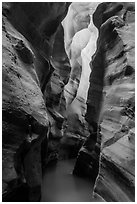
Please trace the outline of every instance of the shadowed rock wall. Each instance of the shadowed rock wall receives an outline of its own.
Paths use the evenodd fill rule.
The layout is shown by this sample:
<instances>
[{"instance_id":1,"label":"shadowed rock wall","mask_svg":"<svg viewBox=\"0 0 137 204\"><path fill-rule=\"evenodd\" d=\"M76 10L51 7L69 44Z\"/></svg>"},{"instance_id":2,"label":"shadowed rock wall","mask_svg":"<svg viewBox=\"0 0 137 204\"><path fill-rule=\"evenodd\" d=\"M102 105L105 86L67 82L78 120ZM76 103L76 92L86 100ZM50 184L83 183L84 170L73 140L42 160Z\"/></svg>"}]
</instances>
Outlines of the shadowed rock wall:
<instances>
[{"instance_id":1,"label":"shadowed rock wall","mask_svg":"<svg viewBox=\"0 0 137 204\"><path fill-rule=\"evenodd\" d=\"M2 87L3 95L3 102L2 106L3 112L3 189L5 201L11 201L14 195L23 195L23 201L40 201L42 170L44 165L53 160L78 157L74 168L74 174L81 176L87 176L93 179L95 183L94 192L94 196L100 196L106 201L134 201L134 170L135 158L134 153L135 149L134 145L135 137L135 106L134 102L135 90L135 80L134 50L135 44L134 33L135 21L134 16L135 12L134 3L116 3L110 2L98 3L72 3L69 8L70 3L61 2L19 3L3 3L3 75L3 83ZM26 196L22 193L22 189L26 192ZM16 198L18 202L21 198ZM21 187L21 193L18 192Z\"/></svg>"},{"instance_id":2,"label":"shadowed rock wall","mask_svg":"<svg viewBox=\"0 0 137 204\"><path fill-rule=\"evenodd\" d=\"M134 190L135 186L134 182L135 178L135 130L135 85L135 66L134 62L135 56L135 18L134 20L135 10L134 3L126 3L116 4L108 3L106 5L108 11L104 12L102 16L106 21L106 16L109 16L108 20L103 23L100 28L100 38L98 42L104 48L105 58L105 70L103 91L104 93L104 105L102 106L100 122L102 139L101 140L101 148L99 174L97 178L94 191L104 199L109 202L133 202L135 198ZM113 17L110 17L109 12L117 9L123 6L122 10ZM97 13L102 6L103 5L99 5ZM96 16L95 23L98 18Z\"/></svg>"},{"instance_id":3,"label":"shadowed rock wall","mask_svg":"<svg viewBox=\"0 0 137 204\"><path fill-rule=\"evenodd\" d=\"M50 62L52 47L55 38L54 36L59 25L65 16L70 3L22 3L3 3L3 73L3 83L2 87L3 93L3 103L2 105L3 113L3 185L4 199L12 200L12 195L15 200L19 201L23 199L23 201L39 201L41 192L42 166L43 157L46 157L47 147L47 138L49 134L49 123L54 119L49 113L46 108L43 93L45 90L46 85L49 80L53 68ZM15 198L16 190L25 185L22 183L25 183L29 193L28 198L23 193L23 187L22 189L21 198ZM6 197L7 193L10 195ZM43 144L41 150L41 144Z\"/></svg>"}]
</instances>

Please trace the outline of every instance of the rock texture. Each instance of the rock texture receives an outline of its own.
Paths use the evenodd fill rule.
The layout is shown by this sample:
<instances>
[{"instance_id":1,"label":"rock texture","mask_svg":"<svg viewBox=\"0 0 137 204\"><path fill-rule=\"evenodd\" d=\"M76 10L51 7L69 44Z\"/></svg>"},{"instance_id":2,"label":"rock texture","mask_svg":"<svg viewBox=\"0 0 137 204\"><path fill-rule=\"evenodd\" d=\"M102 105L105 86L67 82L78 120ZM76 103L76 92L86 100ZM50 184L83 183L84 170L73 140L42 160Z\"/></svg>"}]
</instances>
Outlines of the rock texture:
<instances>
[{"instance_id":1,"label":"rock texture","mask_svg":"<svg viewBox=\"0 0 137 204\"><path fill-rule=\"evenodd\" d=\"M78 100L83 101L81 100L86 101L86 95L84 95L88 89L88 87L86 83L84 85L84 81L89 80L90 68L88 64L88 61L90 61L90 57L94 54L96 46L96 40L98 36L98 31L97 29L92 22L92 15L96 8L98 4L99 3L72 3L70 7L67 15L63 22L64 31L65 35L64 37L66 46L66 51L70 60L71 67L72 67L69 81L65 88L64 92L67 104L67 108L71 103L77 95ZM90 42L89 44L89 39L93 39ZM71 18L73 23L70 24L71 20ZM82 85L84 86L82 90ZM86 61L87 63L87 68L86 65ZM92 49L88 49L91 48L92 46ZM87 74L85 72L86 70ZM91 20L90 18L91 15Z\"/></svg>"},{"instance_id":2,"label":"rock texture","mask_svg":"<svg viewBox=\"0 0 137 204\"><path fill-rule=\"evenodd\" d=\"M3 34L3 62L2 80L3 102L2 106L3 112L3 151L3 187L3 201L40 201L42 174L46 165L53 161L77 157L73 173L79 176L90 177L95 183L93 195L107 202L125 202L134 201L135 197L135 186L134 182L135 178L135 103L135 35L135 7L134 3L124 2L106 2L102 3L96 2L88 3L82 2L78 3L52 2L30 3L23 2L19 3L15 2L13 3L3 3L3 18L2 22Z\"/></svg>"},{"instance_id":3,"label":"rock texture","mask_svg":"<svg viewBox=\"0 0 137 204\"><path fill-rule=\"evenodd\" d=\"M56 32L50 59L51 65L53 70L50 77L45 89L44 93L44 97L46 104L46 106L51 116L51 133L49 138L48 155L47 165L50 161L57 161L57 160L59 156L59 148L60 140L63 135L63 125L65 117L66 111L66 102L63 93L64 87L65 85L68 81L70 73L71 68L70 65L69 60L65 51L64 44L64 31L62 25L60 24Z\"/></svg>"},{"instance_id":4,"label":"rock texture","mask_svg":"<svg viewBox=\"0 0 137 204\"><path fill-rule=\"evenodd\" d=\"M15 196L17 191L15 190L25 183L29 193L27 200L32 201L38 201L40 198L41 190L42 168L42 161L45 156L47 149L47 138L49 134L49 123L55 120L59 118L54 114L50 115L45 105L43 94L50 76L53 69L50 61L53 42L54 44L54 36L60 23L66 15L69 3L22 3L3 3L3 53L3 83L2 87L3 93L3 104L2 106L3 112L3 184L4 200L8 199L12 200L11 195ZM22 192L22 198L18 198L19 200L24 199Z\"/></svg>"},{"instance_id":5,"label":"rock texture","mask_svg":"<svg viewBox=\"0 0 137 204\"><path fill-rule=\"evenodd\" d=\"M47 86L45 90L45 94L46 102L47 107L54 109L59 112L63 114L65 110L65 108L64 107L64 111L63 112L63 108L60 104L64 103L62 101L63 94L62 96L62 94L64 87L67 83L68 82L71 68L70 65L69 60L66 53L64 46L64 31L62 26L60 23L60 25L58 28L56 33L52 51L51 54L51 63L54 69L54 70L49 81ZM65 106L65 104L63 105Z\"/></svg>"},{"instance_id":6,"label":"rock texture","mask_svg":"<svg viewBox=\"0 0 137 204\"><path fill-rule=\"evenodd\" d=\"M135 186L134 182L135 178L135 157L134 153L135 149L134 135L134 116L135 106L134 102L135 94L135 86L134 75L135 69L134 60L135 56L134 51L135 42L134 35L135 34L134 25L135 20L134 17L134 3L101 3L98 7L93 15L93 22L99 30L99 37L97 41L97 49L90 64L92 71L90 77L90 84L88 92L87 105L87 111L85 117L89 126L90 135L79 152L73 173L80 176L87 176L94 179L98 176L96 180L94 191L94 196L100 195L104 200L109 202L128 201L134 201L135 197L135 191L134 193ZM101 131L97 129L99 124L100 124ZM101 144L101 154L100 151L100 142ZM99 175L98 172L98 166L99 168ZM99 157L99 152L100 154L100 160Z\"/></svg>"},{"instance_id":7,"label":"rock texture","mask_svg":"<svg viewBox=\"0 0 137 204\"><path fill-rule=\"evenodd\" d=\"M37 77L33 61L33 54L29 45L22 35L19 34L5 18L3 18L3 76L3 106L2 104L3 112L3 179L5 187L11 182L19 177L19 180L22 179L22 168L24 168L25 178L30 187L40 186L41 174L40 169L37 165L41 165L40 156L39 152L41 148L40 147L41 142L46 135L48 127L48 119L46 111L45 105L41 91L39 86ZM2 189L7 191L7 188ZM28 58L25 57L26 53ZM32 181L29 180L31 177ZM34 167L30 166L33 165ZM34 182L33 177L35 180Z\"/></svg>"},{"instance_id":8,"label":"rock texture","mask_svg":"<svg viewBox=\"0 0 137 204\"><path fill-rule=\"evenodd\" d=\"M66 100L66 110L67 124L67 128L66 132L70 133L75 134L76 130L80 136L87 138L89 134L87 124L84 117L86 110L86 105L87 95L89 84L88 82L91 70L89 64L90 60L96 49L96 40L98 36L98 30L93 24L92 19L92 15L96 8L99 3L72 3L69 8L68 13L66 17L63 21L62 24L64 28L64 32L65 48L70 61L71 68L70 77L68 82L64 89L64 96ZM73 23L70 24L71 20Z\"/></svg>"},{"instance_id":9,"label":"rock texture","mask_svg":"<svg viewBox=\"0 0 137 204\"><path fill-rule=\"evenodd\" d=\"M89 125L90 135L79 152L76 164L75 163L74 174L81 176L87 176L94 179L98 175L95 185L94 192L94 196L98 195L108 202L129 201L134 201L135 196L134 193L134 179L135 174L134 170L135 164L134 130L135 124L134 117L135 105L134 101L135 95L135 86L134 75L135 69L134 60L135 56L134 51L135 44L134 33L135 35L134 24L135 21L134 16L134 3L102 3L97 8L93 16L94 23L99 30L99 37L97 43L97 49L90 64L92 71L90 77L90 85L88 93L86 119ZM95 131L98 125L99 123L101 129L97 132ZM101 144L101 154L100 151L100 142ZM99 175L97 172L99 166ZM100 160L99 157L99 152L100 154Z\"/></svg>"},{"instance_id":10,"label":"rock texture","mask_svg":"<svg viewBox=\"0 0 137 204\"><path fill-rule=\"evenodd\" d=\"M103 90L105 95L104 100L104 104L102 110L101 125L101 129L102 139L101 144L100 165L99 174L96 181L95 188L95 193L97 193L107 201L110 202L128 202L132 201L133 202L135 198L135 194L134 190L135 186L134 182L135 178L135 134L134 130L135 126L135 82L135 66L134 62L135 52L135 26L134 11L135 13L134 3L126 3L121 5L123 8L121 12L117 14L119 17L115 16L110 18L106 21L102 25L100 29L100 34L99 43L101 47L105 47L105 61L106 65L105 68L104 85ZM111 9L118 5L108 4L107 6ZM108 33L108 28L109 30L109 36ZM104 40L103 44L101 42Z\"/></svg>"}]
</instances>

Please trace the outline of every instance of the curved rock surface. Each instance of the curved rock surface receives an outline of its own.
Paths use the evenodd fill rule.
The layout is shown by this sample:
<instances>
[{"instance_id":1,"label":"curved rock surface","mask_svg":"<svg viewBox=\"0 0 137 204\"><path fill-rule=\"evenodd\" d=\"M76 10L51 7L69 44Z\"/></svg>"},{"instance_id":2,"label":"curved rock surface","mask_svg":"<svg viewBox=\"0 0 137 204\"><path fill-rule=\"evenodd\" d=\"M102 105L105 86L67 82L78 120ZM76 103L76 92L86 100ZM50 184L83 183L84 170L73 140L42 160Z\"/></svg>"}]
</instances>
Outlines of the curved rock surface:
<instances>
[{"instance_id":1,"label":"curved rock surface","mask_svg":"<svg viewBox=\"0 0 137 204\"><path fill-rule=\"evenodd\" d=\"M99 197L106 202L127 202L135 200L135 154L135 52L135 7L134 3L124 2L91 2L69 3L61 2L19 3L16 2L12 3L3 3L3 19L2 23L3 33L3 83L2 87L3 95L3 102L2 106L3 112L3 182L3 201L40 201L42 174L46 165L53 161L77 157L73 173L79 176L89 177L95 183L93 197Z\"/></svg>"},{"instance_id":2,"label":"curved rock surface","mask_svg":"<svg viewBox=\"0 0 137 204\"><path fill-rule=\"evenodd\" d=\"M88 92L86 119L89 125L90 135L79 152L76 164L75 163L74 174L81 176L87 176L91 178L97 178L95 183L94 196L100 195L105 201L112 202L118 202L120 201L125 202L134 201L135 197L135 156L134 154L135 150L134 133L135 121L134 117L135 106L134 102L135 94L135 86L134 75L135 71L134 58L135 57L134 50L135 45L134 14L135 12L134 7L134 3L102 3L97 8L93 16L94 24L99 28L99 37L97 43L97 49L90 64L92 71L90 77L90 86ZM100 140L100 135L94 131L97 123L101 124L101 141ZM101 142L101 146L100 161L99 159L100 143ZM97 170L99 166L99 173L97 177Z\"/></svg>"},{"instance_id":3,"label":"curved rock surface","mask_svg":"<svg viewBox=\"0 0 137 204\"><path fill-rule=\"evenodd\" d=\"M71 66L72 67L68 84L65 86L65 90L64 94L66 95L67 105L67 106L70 105L76 96L79 85L79 82L84 83L84 78L89 75L89 65L87 69L84 66L84 62L82 61L86 61L84 54L84 52L88 59L94 54L96 46L96 40L98 36L98 32L96 28L92 22L92 15L94 12L96 8L99 3L93 3L72 3L70 7L67 15L63 22L64 30L65 34L64 39L65 37L65 43L68 44L66 47L66 51L69 57ZM83 92L81 89L82 84L80 87L79 94L83 94ZM92 39L87 49L86 47L89 42L90 37ZM84 76L84 70L85 68L87 72L87 76L85 73L86 76ZM82 21L79 15L83 15ZM73 18L72 22L75 22L70 24L71 20L71 18ZM82 98L86 101L85 97L80 97ZM89 46L93 47L91 48L93 49L89 49ZM79 17L79 21L77 21L78 16ZM69 54L68 51L68 47L69 45ZM87 64L89 63L87 59ZM77 28L76 30L76 26L77 24ZM76 32L72 32L72 30L74 31ZM85 22L85 24L82 23ZM87 86L85 89L86 90Z\"/></svg>"},{"instance_id":4,"label":"curved rock surface","mask_svg":"<svg viewBox=\"0 0 137 204\"><path fill-rule=\"evenodd\" d=\"M100 43L104 38L104 45L107 49L105 51L105 63L106 61L104 81L105 85L103 89L105 95L104 98L104 104L102 109L101 124L101 129L102 139L101 144L100 165L99 174L96 181L95 188L95 193L97 193L107 201L110 202L133 202L135 198L135 191L134 193L135 186L134 182L135 172L135 134L134 130L135 126L135 117L134 113L135 109L135 66L134 62L135 52L135 35L134 4L125 3L121 12L118 14L120 17L114 17L110 18L101 26L100 30L104 30L103 36L100 36ZM113 36L113 41L112 38L108 39L105 36L109 28L109 36ZM125 24L122 23L120 18L122 15ZM110 27L112 28L110 31Z\"/></svg>"},{"instance_id":5,"label":"curved rock surface","mask_svg":"<svg viewBox=\"0 0 137 204\"><path fill-rule=\"evenodd\" d=\"M68 127L71 127L72 132L74 133L76 128L75 124L79 123L79 127L84 128L83 132L86 137L90 134L85 132L85 128L87 125L84 117L86 110L86 105L87 95L89 84L88 82L91 70L89 64L90 60L96 49L96 41L98 36L98 32L97 28L93 24L92 19L92 15L96 8L99 3L93 3L72 3L70 7L67 15L63 22L64 32L65 35L64 38L66 46L66 51L70 60L71 69L69 81L68 82L64 89L64 96L66 100L66 103ZM83 16L82 20L79 15ZM73 23L70 24L72 18ZM79 20L77 20L78 18L79 16Z\"/></svg>"},{"instance_id":6,"label":"curved rock surface","mask_svg":"<svg viewBox=\"0 0 137 204\"><path fill-rule=\"evenodd\" d=\"M12 199L7 196L6 198L7 193L12 193L14 198L14 192L22 183L26 183L26 188L28 188L29 192L28 198L24 198L22 192L22 198L31 201L36 201L40 200L41 188L42 170L41 157L45 157L47 145L47 139L50 120L55 114L49 117L49 113L46 108L43 93L50 76L52 69L50 61L50 57L55 33L60 23L66 15L68 7L70 3L22 3L3 3L3 84L2 90L3 90L3 139L3 185L4 199ZM41 145L44 140L45 150L41 150Z\"/></svg>"},{"instance_id":7,"label":"curved rock surface","mask_svg":"<svg viewBox=\"0 0 137 204\"><path fill-rule=\"evenodd\" d=\"M135 197L134 192L134 179L135 174L134 170L135 164L134 129L135 125L134 120L135 103L134 105L135 92L134 69L135 71L134 59L135 55L134 53L135 41L134 36L135 32L134 27L134 3L101 3L97 8L93 16L93 20L99 31L99 37L97 43L97 49L90 64L92 71L90 77L90 86L88 92L86 119L89 125L90 135L79 152L73 173L82 176L87 176L91 178L97 178L95 183L94 196L100 196L105 200L109 202L116 202L120 201L124 202L133 201ZM101 135L95 132L97 125L97 123L100 124L101 132L100 130ZM99 173L97 177L97 170L99 166ZM100 142L101 144L101 154L100 151ZM100 160L99 157L99 152L100 154Z\"/></svg>"},{"instance_id":8,"label":"curved rock surface","mask_svg":"<svg viewBox=\"0 0 137 204\"><path fill-rule=\"evenodd\" d=\"M22 165L24 165L25 177L29 186L31 187L35 187L40 185L41 178L41 174L40 170L39 165L41 165L40 152L40 146L41 142L46 135L49 123L45 106L42 93L39 86L38 82L38 78L35 69L33 61L33 53L28 43L21 34L20 35L4 17L3 19L3 85L3 106L2 104L3 112L3 179L5 187L19 177L19 179L23 179L22 176ZM35 167L32 167L32 162ZM34 182L33 177L36 177ZM26 53L28 58L25 57ZM32 181L29 181L31 177ZM26 141L26 144L23 142ZM34 144L32 144L34 140ZM21 144L23 145L21 148Z\"/></svg>"}]
</instances>

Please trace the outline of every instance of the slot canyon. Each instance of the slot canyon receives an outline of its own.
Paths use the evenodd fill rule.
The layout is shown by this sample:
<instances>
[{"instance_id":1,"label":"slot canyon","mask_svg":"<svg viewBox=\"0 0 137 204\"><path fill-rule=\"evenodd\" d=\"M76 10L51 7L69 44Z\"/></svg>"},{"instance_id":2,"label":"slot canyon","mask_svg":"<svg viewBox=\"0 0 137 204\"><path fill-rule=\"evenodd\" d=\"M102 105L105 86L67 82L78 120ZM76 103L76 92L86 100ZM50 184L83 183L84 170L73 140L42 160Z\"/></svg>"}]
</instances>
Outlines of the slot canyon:
<instances>
[{"instance_id":1,"label":"slot canyon","mask_svg":"<svg viewBox=\"0 0 137 204\"><path fill-rule=\"evenodd\" d=\"M135 2L2 2L2 9L2 202L113 202L135 202L135 196Z\"/></svg>"}]
</instances>

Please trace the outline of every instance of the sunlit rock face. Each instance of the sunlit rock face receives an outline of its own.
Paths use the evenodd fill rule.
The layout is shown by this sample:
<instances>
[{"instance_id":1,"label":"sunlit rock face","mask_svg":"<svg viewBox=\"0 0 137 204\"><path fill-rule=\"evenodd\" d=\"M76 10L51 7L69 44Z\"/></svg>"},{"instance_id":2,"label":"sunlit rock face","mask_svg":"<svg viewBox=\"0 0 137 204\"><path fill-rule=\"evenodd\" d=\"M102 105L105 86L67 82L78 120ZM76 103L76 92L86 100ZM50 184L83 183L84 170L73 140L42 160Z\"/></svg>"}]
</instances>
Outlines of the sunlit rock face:
<instances>
[{"instance_id":1,"label":"sunlit rock face","mask_svg":"<svg viewBox=\"0 0 137 204\"><path fill-rule=\"evenodd\" d=\"M99 3L73 3L70 7L67 15L63 22L64 32L64 38L66 46L66 51L70 60L71 69L69 81L68 82L64 89L64 94L66 101L67 114L68 122L68 126L72 126L75 131L75 124L78 121L82 124L87 126L85 119L84 121L84 117L86 110L86 105L87 95L89 84L89 78L91 70L89 63L90 63L92 55L93 55L96 49L96 43L98 35L98 29L94 25L92 19L92 15L96 8ZM71 20L73 23L70 24ZM87 137L88 134L84 135ZM81 18L79 17L81 14ZM73 30L73 32L69 32ZM79 21L76 20L79 19Z\"/></svg>"},{"instance_id":2,"label":"sunlit rock face","mask_svg":"<svg viewBox=\"0 0 137 204\"><path fill-rule=\"evenodd\" d=\"M65 18L62 23L64 30L65 48L68 55L69 57L70 55L70 48L73 38L75 34L76 33L81 30L88 27L90 21L89 10L89 3L83 2L85 3L79 3L73 2L70 6L68 10L67 16Z\"/></svg>"},{"instance_id":3,"label":"sunlit rock face","mask_svg":"<svg viewBox=\"0 0 137 204\"><path fill-rule=\"evenodd\" d=\"M83 36L87 36L88 40L84 49L81 49L82 68L81 74L80 81L77 93L77 98L83 98L85 101L86 103L87 99L87 94L89 86L89 80L90 72L92 71L90 66L90 62L96 50L96 47L98 35L98 29L94 26L92 18L92 14L91 16L91 19L89 27L86 30L86 32L83 33ZM87 31L90 33L87 35ZM95 11L94 9L93 12Z\"/></svg>"},{"instance_id":4,"label":"sunlit rock face","mask_svg":"<svg viewBox=\"0 0 137 204\"><path fill-rule=\"evenodd\" d=\"M66 15L69 4L65 3L29 3L22 3L3 3L3 68L3 83L2 87L3 91L3 141L3 185L4 199L12 199L12 195L14 200L33 201L39 201L41 192L42 164L43 159L46 155L47 149L47 139L51 128L53 133L58 129L56 123L57 120L58 127L62 122L62 118L55 112L51 110L51 114L46 108L43 94L53 69L50 61L52 48L58 26ZM27 198L25 196L23 190L19 197L15 199L14 194L23 185L29 194ZM40 148L44 146L44 150ZM50 122L52 125L48 126Z\"/></svg>"},{"instance_id":5,"label":"sunlit rock face","mask_svg":"<svg viewBox=\"0 0 137 204\"><path fill-rule=\"evenodd\" d=\"M65 36L64 35L65 44L69 44L66 46L66 51L69 57L71 66L72 67L70 75L70 79L66 87L65 86L65 95L69 95L70 94L66 92L70 92L72 96L68 97L66 96L67 103L67 107L72 102L77 93L77 90L79 86L79 82L82 78L82 80L81 84L84 80L83 81L84 71L84 67L82 70L82 64L86 57L82 57L84 53L88 53L86 55L88 59L94 54L96 45L96 40L98 35L98 31L96 27L94 25L92 21L92 15L94 12L96 8L99 3L75 3L70 6L70 7L67 15L63 22L63 24ZM93 41L91 40L93 44L88 45L87 47L92 46L92 50L91 48L89 54L89 48L85 49L87 45L89 42L90 37L91 39L92 37ZM89 76L89 65L86 71L87 71L87 75ZM72 30L75 31L71 33L71 36L70 33L71 30ZM80 20L83 22L80 25ZM78 16L79 18L79 21L77 21ZM68 52L68 47L69 45L69 50ZM69 22L74 22L74 24L72 23ZM89 61L86 63L89 64ZM85 23L84 25L83 23L84 21ZM77 26L76 28L76 24L77 22ZM79 16L80 14L81 18ZM87 28L84 27L89 27ZM71 20L72 17L72 21Z\"/></svg>"}]
</instances>

